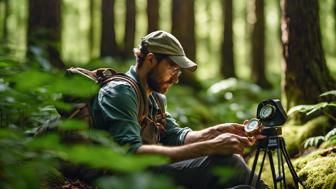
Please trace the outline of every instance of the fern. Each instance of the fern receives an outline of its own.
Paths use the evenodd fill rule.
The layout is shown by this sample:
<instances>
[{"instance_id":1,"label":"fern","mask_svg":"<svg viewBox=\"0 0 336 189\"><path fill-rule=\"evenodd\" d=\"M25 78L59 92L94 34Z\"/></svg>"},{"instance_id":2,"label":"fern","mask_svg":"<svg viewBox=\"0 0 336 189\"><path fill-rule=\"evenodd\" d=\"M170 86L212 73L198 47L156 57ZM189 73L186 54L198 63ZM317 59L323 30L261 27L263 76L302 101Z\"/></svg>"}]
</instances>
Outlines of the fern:
<instances>
[{"instance_id":1,"label":"fern","mask_svg":"<svg viewBox=\"0 0 336 189\"><path fill-rule=\"evenodd\" d=\"M326 139L322 136L319 136L315 137L311 137L307 139L306 140L304 143L304 147L305 149L311 147L316 147L316 148L320 146L325 140Z\"/></svg>"},{"instance_id":2,"label":"fern","mask_svg":"<svg viewBox=\"0 0 336 189\"><path fill-rule=\"evenodd\" d=\"M305 140L304 145L305 150L306 148L313 147L317 148L323 143L327 142L331 145L332 145L336 144L336 128L334 128L325 135L326 136L321 136L311 137Z\"/></svg>"},{"instance_id":3,"label":"fern","mask_svg":"<svg viewBox=\"0 0 336 189\"><path fill-rule=\"evenodd\" d=\"M288 114L289 115L294 113L297 112L306 113L304 114L309 115L319 111L323 112L326 115L330 118L336 121L336 117L328 113L325 109L328 108L336 108L336 101L331 101L333 102L322 102L312 105L301 105L295 106L289 109ZM325 96L332 95L336 96L336 90L333 90L322 93L320 96Z\"/></svg>"},{"instance_id":4,"label":"fern","mask_svg":"<svg viewBox=\"0 0 336 189\"><path fill-rule=\"evenodd\" d=\"M336 137L336 128L333 129L326 134L325 136L325 140L331 140L331 139Z\"/></svg>"}]
</instances>

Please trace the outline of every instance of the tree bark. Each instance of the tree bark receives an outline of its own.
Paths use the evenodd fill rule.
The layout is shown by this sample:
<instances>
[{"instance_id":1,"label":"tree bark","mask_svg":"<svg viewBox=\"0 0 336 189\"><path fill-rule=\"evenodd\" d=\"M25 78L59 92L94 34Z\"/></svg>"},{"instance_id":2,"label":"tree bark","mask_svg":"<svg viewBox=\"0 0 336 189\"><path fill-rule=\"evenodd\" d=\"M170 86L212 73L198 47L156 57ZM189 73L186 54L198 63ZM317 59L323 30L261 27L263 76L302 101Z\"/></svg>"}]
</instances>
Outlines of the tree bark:
<instances>
[{"instance_id":1,"label":"tree bark","mask_svg":"<svg viewBox=\"0 0 336 189\"><path fill-rule=\"evenodd\" d=\"M195 15L194 0L172 0L172 34L179 40L183 47L187 57L194 61L195 61L196 57L196 53L195 30ZM201 84L197 79L194 73L186 72L181 75L180 82L182 84L190 86L195 89L198 90L202 88Z\"/></svg>"},{"instance_id":2,"label":"tree bark","mask_svg":"<svg viewBox=\"0 0 336 189\"><path fill-rule=\"evenodd\" d=\"M159 22L159 1L157 0L147 0L147 16L148 24L147 33L149 33L158 30Z\"/></svg>"},{"instance_id":3,"label":"tree bark","mask_svg":"<svg viewBox=\"0 0 336 189\"><path fill-rule=\"evenodd\" d=\"M252 81L261 87L266 89L271 88L271 84L270 83L267 79L265 73L265 27L264 6L264 0L254 0L254 12L256 20L252 27L252 49L251 47L252 55L252 68L251 75Z\"/></svg>"},{"instance_id":4,"label":"tree bark","mask_svg":"<svg viewBox=\"0 0 336 189\"><path fill-rule=\"evenodd\" d=\"M319 95L324 92L335 89L335 81L331 76L325 60L324 53L321 42L321 36L319 20L319 4L318 0L298 0L294 1L288 0L281 0L282 16L282 21L281 25L282 31L282 42L284 62L283 95L285 101L285 105L287 109L293 106L301 104L314 104L322 100L329 100L320 98Z\"/></svg>"},{"instance_id":5,"label":"tree bark","mask_svg":"<svg viewBox=\"0 0 336 189\"><path fill-rule=\"evenodd\" d=\"M28 42L27 55L30 60L34 60L38 56L42 56L48 60L52 65L58 68L66 68L60 56L61 26L61 0L47 0L49 1L41 0L29 0L28 30L27 35ZM41 49L44 54L36 55L36 50L34 53L33 50L37 48Z\"/></svg>"},{"instance_id":6,"label":"tree bark","mask_svg":"<svg viewBox=\"0 0 336 189\"><path fill-rule=\"evenodd\" d=\"M224 26L223 31L223 39L221 45L221 58L220 71L221 75L225 78L236 77L235 70L234 62L233 41L233 25L232 27L233 19L233 13L232 8L233 10L233 4L232 0L222 0L222 7L224 24L222 25Z\"/></svg>"},{"instance_id":7,"label":"tree bark","mask_svg":"<svg viewBox=\"0 0 336 189\"><path fill-rule=\"evenodd\" d=\"M102 18L101 40L100 51L100 57L115 57L120 55L120 51L117 45L116 39L115 24L115 16L114 7L115 1L113 0L102 0L101 8Z\"/></svg>"},{"instance_id":8,"label":"tree bark","mask_svg":"<svg viewBox=\"0 0 336 189\"><path fill-rule=\"evenodd\" d=\"M124 42L124 57L132 57L133 55L132 51L134 47L135 36L136 24L136 7L135 0L126 0L126 19L125 23L126 23L125 29Z\"/></svg>"},{"instance_id":9,"label":"tree bark","mask_svg":"<svg viewBox=\"0 0 336 189\"><path fill-rule=\"evenodd\" d=\"M2 35L3 41L7 41L8 37L8 18L10 14L10 7L9 0L3 0L4 6L4 12L3 29L2 27L3 31L3 37Z\"/></svg>"},{"instance_id":10,"label":"tree bark","mask_svg":"<svg viewBox=\"0 0 336 189\"><path fill-rule=\"evenodd\" d=\"M90 21L89 26L89 46L90 60L93 56L94 48L94 18L95 2L94 0L89 0L89 17Z\"/></svg>"}]
</instances>

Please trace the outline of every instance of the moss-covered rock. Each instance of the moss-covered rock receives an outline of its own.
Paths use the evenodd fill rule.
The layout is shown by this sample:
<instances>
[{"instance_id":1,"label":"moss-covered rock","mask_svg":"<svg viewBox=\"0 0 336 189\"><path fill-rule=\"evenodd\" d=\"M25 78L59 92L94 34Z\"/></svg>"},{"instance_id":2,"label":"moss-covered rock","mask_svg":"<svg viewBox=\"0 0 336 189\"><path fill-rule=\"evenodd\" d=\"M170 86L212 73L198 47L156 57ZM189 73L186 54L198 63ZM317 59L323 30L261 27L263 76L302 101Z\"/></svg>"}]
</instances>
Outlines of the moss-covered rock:
<instances>
[{"instance_id":1,"label":"moss-covered rock","mask_svg":"<svg viewBox=\"0 0 336 189\"><path fill-rule=\"evenodd\" d=\"M327 149L321 149L303 157L297 159L293 162L294 166L297 171L298 176L304 180L306 188L313 189L336 189L336 147L332 147ZM287 169L286 174L286 180L289 186L294 186L293 180L289 178L290 175Z\"/></svg>"},{"instance_id":2,"label":"moss-covered rock","mask_svg":"<svg viewBox=\"0 0 336 189\"><path fill-rule=\"evenodd\" d=\"M303 151L303 143L306 139L310 137L324 135L333 128L334 128L334 125L330 124L328 117L324 116L321 116L311 120L305 124L301 126L294 125L290 122L286 124L283 128L283 134L282 134L286 142L286 147L290 155L290 156L294 156L296 154Z\"/></svg>"}]
</instances>

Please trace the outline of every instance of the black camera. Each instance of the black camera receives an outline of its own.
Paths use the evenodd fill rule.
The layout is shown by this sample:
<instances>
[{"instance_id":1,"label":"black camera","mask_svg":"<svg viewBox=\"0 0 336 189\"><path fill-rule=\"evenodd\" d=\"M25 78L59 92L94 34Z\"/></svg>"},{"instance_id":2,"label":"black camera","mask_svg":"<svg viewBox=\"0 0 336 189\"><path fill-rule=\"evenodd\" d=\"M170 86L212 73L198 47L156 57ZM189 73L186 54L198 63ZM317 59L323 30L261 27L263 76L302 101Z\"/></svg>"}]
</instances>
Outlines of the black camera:
<instances>
[{"instance_id":1,"label":"black camera","mask_svg":"<svg viewBox=\"0 0 336 189\"><path fill-rule=\"evenodd\" d=\"M269 127L279 126L285 123L287 119L287 116L281 104L280 100L276 99L270 99L268 100L263 101L258 105L257 110L257 117L261 122L264 126Z\"/></svg>"},{"instance_id":2,"label":"black camera","mask_svg":"<svg viewBox=\"0 0 336 189\"><path fill-rule=\"evenodd\" d=\"M274 127L279 126L285 123L287 119L287 116L281 104L280 100L276 99L269 99L263 101L258 105L256 118L254 118L248 121L248 122L245 126L245 132L247 133L251 133L258 129L261 125L265 126L262 133L266 135L276 135L280 134L281 130L279 129L272 129L272 127Z\"/></svg>"}]
</instances>

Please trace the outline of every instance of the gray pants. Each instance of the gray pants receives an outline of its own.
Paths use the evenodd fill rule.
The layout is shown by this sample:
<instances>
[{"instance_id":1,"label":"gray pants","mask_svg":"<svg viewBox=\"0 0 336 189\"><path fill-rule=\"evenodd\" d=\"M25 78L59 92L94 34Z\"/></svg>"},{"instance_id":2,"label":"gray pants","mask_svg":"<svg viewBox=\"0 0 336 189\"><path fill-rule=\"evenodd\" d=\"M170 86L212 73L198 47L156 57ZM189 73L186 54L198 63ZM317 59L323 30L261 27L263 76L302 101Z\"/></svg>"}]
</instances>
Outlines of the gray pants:
<instances>
[{"instance_id":1,"label":"gray pants","mask_svg":"<svg viewBox=\"0 0 336 189\"><path fill-rule=\"evenodd\" d=\"M187 189L210 189L237 188L253 188L246 185L248 181L251 171L247 166L243 158L237 155L230 155L228 156L206 156L183 161L178 162L157 167L151 170L157 173L169 176L175 180L176 184L184 186ZM266 185L263 181L258 181L256 188L259 189L266 189L271 187ZM219 177L214 173L214 169L218 168L221 176ZM257 177L255 174L254 179L254 183L256 183Z\"/></svg>"}]
</instances>

